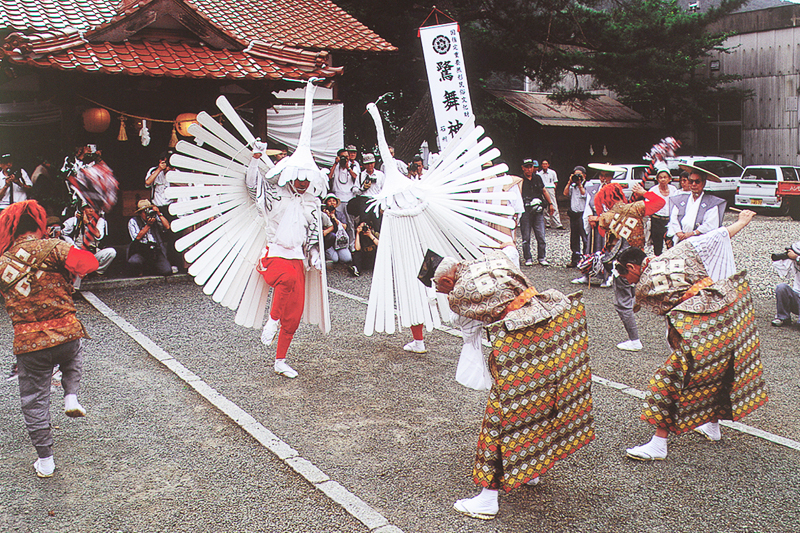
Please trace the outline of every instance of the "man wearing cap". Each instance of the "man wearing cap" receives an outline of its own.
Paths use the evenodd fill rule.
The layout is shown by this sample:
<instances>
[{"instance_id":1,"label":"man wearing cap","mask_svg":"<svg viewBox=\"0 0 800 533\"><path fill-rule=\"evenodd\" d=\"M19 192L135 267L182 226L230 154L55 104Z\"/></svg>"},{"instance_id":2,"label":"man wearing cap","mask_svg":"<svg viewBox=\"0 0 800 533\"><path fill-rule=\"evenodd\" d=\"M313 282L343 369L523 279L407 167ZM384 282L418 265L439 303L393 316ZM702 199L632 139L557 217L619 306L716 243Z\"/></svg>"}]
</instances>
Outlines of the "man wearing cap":
<instances>
[{"instance_id":1,"label":"man wearing cap","mask_svg":"<svg viewBox=\"0 0 800 533\"><path fill-rule=\"evenodd\" d=\"M662 161L660 161L655 164L657 186L650 189L665 200L665 205L657 212L651 215L651 236L655 255L660 256L663 250L669 219L670 198L678 193L677 188L671 184L672 176L667 164Z\"/></svg>"},{"instance_id":2,"label":"man wearing cap","mask_svg":"<svg viewBox=\"0 0 800 533\"><path fill-rule=\"evenodd\" d=\"M337 209L337 218L346 224L347 228L347 233L350 240L350 250L352 251L355 235L353 225L353 221L349 215L347 209L348 204L358 190L359 170L357 163L350 160L348 149L340 149L337 154L337 161L331 168L328 175L329 181L329 191L339 199L340 203Z\"/></svg>"},{"instance_id":3,"label":"man wearing cap","mask_svg":"<svg viewBox=\"0 0 800 533\"><path fill-rule=\"evenodd\" d=\"M371 153L366 153L363 157L364 170L360 173L359 182L359 194L371 196L376 196L382 190L385 180L385 176L383 172L375 169L375 155Z\"/></svg>"},{"instance_id":4,"label":"man wearing cap","mask_svg":"<svg viewBox=\"0 0 800 533\"><path fill-rule=\"evenodd\" d=\"M688 238L709 232L720 227L726 206L726 200L715 196L705 194L703 190L707 181L722 182L718 176L701 168L690 165L680 164L681 168L689 173L688 181L692 192L679 194L670 198L670 218L667 229L667 237L671 238L675 244Z\"/></svg>"},{"instance_id":5,"label":"man wearing cap","mask_svg":"<svg viewBox=\"0 0 800 533\"><path fill-rule=\"evenodd\" d=\"M87 334L77 317L72 295L72 285L66 278L69 274L84 276L96 269L99 264L92 254L69 245L63 241L46 237L46 212L35 200L14 203L0 214L0 288L14 330L14 351L19 369L18 380L22 412L29 435L39 457L33 465L37 477L49 478L54 474L53 441L50 413L51 383L54 366L58 365L62 374L65 414L73 418L86 416L86 411L77 400L82 373L82 339Z\"/></svg>"},{"instance_id":6,"label":"man wearing cap","mask_svg":"<svg viewBox=\"0 0 800 533\"><path fill-rule=\"evenodd\" d=\"M75 215L65 221L61 235L63 240L79 249L88 251L94 255L100 264L96 271L97 275L104 275L117 255L114 247L104 248L99 248L99 244L108 235L108 225L106 220L102 215L98 215L90 205L84 204ZM74 283L75 289L80 289L82 277L76 276ZM93 223L95 230L88 230Z\"/></svg>"},{"instance_id":7,"label":"man wearing cap","mask_svg":"<svg viewBox=\"0 0 800 533\"><path fill-rule=\"evenodd\" d=\"M670 433L681 434L693 430L711 442L721 440L719 420L738 420L767 402L760 352L760 344L749 285L743 271L737 273L730 240L750 223L755 212L741 211L735 223L698 236L689 237L658 257L629 261L618 270L636 289L636 302L667 318L667 340L673 352L651 379L641 418L655 427L655 435L646 443L626 450L628 457L642 461L664 460L667 455L667 439Z\"/></svg>"},{"instance_id":8,"label":"man wearing cap","mask_svg":"<svg viewBox=\"0 0 800 533\"><path fill-rule=\"evenodd\" d=\"M541 176L533 172L539 163L532 159L524 159L522 165L523 180L521 190L525 209L520 222L522 238L522 246L525 265L530 267L533 263L530 242L532 229L537 242L537 259L539 264L543 266L549 266L546 257L545 230L545 213L553 214L555 210L552 200L544 185Z\"/></svg>"},{"instance_id":9,"label":"man wearing cap","mask_svg":"<svg viewBox=\"0 0 800 533\"><path fill-rule=\"evenodd\" d=\"M782 327L792 323L792 314L800 315L800 240L787 248L785 254L773 255L773 266L777 273L783 278L791 273L793 277L793 286L781 282L775 290L777 309L776 318L770 323L774 327Z\"/></svg>"},{"instance_id":10,"label":"man wearing cap","mask_svg":"<svg viewBox=\"0 0 800 533\"><path fill-rule=\"evenodd\" d=\"M568 267L572 268L576 267L583 255L588 253L588 237L583 224L583 215L586 205L587 192L586 191L586 171L584 167L579 165L575 167L569 178L564 190L564 194L569 200L568 216L570 220L570 247L572 254Z\"/></svg>"},{"instance_id":11,"label":"man wearing cap","mask_svg":"<svg viewBox=\"0 0 800 533\"><path fill-rule=\"evenodd\" d=\"M541 169L538 173L541 177L543 182L552 202L554 209L553 214L545 216L546 226L549 227L553 226L558 229L564 229L563 225L561 221L556 198L556 187L558 183L557 173L552 169L550 167L549 161L543 160L541 163Z\"/></svg>"},{"instance_id":12,"label":"man wearing cap","mask_svg":"<svg viewBox=\"0 0 800 533\"><path fill-rule=\"evenodd\" d=\"M137 277L147 271L159 276L165 276L173 273L173 269L167 258L167 251L164 238L164 232L170 230L170 222L150 200L143 199L138 202L135 214L129 221L128 228L131 241L128 248L127 257L127 262L132 274Z\"/></svg>"},{"instance_id":13,"label":"man wearing cap","mask_svg":"<svg viewBox=\"0 0 800 533\"><path fill-rule=\"evenodd\" d=\"M0 211L17 202L23 201L27 199L27 191L31 189L33 185L26 171L21 168L15 170L13 158L11 154L5 154L0 157L0 169L4 181L0 190Z\"/></svg>"}]
</instances>

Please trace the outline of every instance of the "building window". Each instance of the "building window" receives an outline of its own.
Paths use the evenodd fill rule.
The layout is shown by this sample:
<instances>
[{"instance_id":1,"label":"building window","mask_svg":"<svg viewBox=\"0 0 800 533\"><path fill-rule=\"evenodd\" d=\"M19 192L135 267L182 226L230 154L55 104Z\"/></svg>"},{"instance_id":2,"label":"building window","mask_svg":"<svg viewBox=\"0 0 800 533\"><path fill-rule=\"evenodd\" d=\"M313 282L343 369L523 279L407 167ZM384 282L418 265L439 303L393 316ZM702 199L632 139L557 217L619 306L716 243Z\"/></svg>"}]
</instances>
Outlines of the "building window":
<instances>
[{"instance_id":1,"label":"building window","mask_svg":"<svg viewBox=\"0 0 800 533\"><path fill-rule=\"evenodd\" d=\"M698 128L698 148L702 153L710 155L736 155L742 153L742 104L740 100L729 102L718 102L715 107L713 115L710 121Z\"/></svg>"}]
</instances>

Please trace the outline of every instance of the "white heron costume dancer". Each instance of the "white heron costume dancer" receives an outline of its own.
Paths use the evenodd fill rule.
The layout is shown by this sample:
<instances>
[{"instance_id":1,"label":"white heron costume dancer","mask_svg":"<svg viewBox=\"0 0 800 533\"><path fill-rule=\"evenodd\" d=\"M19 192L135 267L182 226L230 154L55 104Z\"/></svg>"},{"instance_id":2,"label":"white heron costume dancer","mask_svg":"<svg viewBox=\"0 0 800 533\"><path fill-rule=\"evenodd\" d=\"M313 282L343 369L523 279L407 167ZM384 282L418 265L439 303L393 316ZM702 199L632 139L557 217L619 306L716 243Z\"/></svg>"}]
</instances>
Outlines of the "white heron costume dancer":
<instances>
[{"instance_id":1,"label":"white heron costume dancer","mask_svg":"<svg viewBox=\"0 0 800 533\"><path fill-rule=\"evenodd\" d=\"M379 111L373 103L366 107L376 124L379 151L386 167L385 185L371 207L384 211L364 330L365 336L376 332L395 333L395 315L403 328L423 324L428 331L441 324L441 317L450 315L447 299L422 284L416 277L425 254L429 249L441 256L468 260L482 257L487 250L480 247L495 248L509 238L485 222L513 229L513 209L501 201L511 199L510 193L502 191L503 186L512 181L510 176L492 177L509 169L504 163L482 170L481 165L499 157L499 150L491 147L491 139L483 136L484 130L469 118L438 159L418 181L399 174L385 139ZM494 192L480 192L482 188L493 188Z\"/></svg>"},{"instance_id":2,"label":"white heron costume dancer","mask_svg":"<svg viewBox=\"0 0 800 533\"><path fill-rule=\"evenodd\" d=\"M326 275L321 246L320 194L324 193L326 177L315 164L310 150L312 105L315 88L311 80L307 83L303 124L297 149L292 156L282 159L276 166L264 155L266 144L255 138L224 97L217 98L217 105L245 142L240 141L205 112L198 114L199 125L190 126L190 133L196 137L197 145L182 141L175 147L179 153L171 157L171 165L182 170L168 172L167 197L186 201L171 204L170 211L180 217L172 225L176 232L206 222L176 242L176 247L191 264L189 272L214 300L237 312L234 322L247 327L259 328L262 323L271 285L274 289L269 316L260 339L269 346L279 329L275 366L275 372L292 378L298 375L285 361L286 353L300 321L318 325L324 334L330 330ZM206 144L216 151L206 149L200 144Z\"/></svg>"}]
</instances>

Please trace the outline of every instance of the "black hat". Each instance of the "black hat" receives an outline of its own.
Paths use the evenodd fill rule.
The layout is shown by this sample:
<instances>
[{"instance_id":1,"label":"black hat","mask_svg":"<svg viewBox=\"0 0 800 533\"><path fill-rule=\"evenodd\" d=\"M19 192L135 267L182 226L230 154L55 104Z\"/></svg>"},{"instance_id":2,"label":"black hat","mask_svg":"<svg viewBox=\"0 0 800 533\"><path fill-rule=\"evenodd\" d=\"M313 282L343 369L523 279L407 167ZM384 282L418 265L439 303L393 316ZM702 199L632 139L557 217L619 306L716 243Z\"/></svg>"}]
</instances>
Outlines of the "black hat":
<instances>
[{"instance_id":1,"label":"black hat","mask_svg":"<svg viewBox=\"0 0 800 533\"><path fill-rule=\"evenodd\" d=\"M432 280L437 268L443 259L443 257L428 249L423 260L420 270L417 277L422 283L428 287L432 287Z\"/></svg>"}]
</instances>

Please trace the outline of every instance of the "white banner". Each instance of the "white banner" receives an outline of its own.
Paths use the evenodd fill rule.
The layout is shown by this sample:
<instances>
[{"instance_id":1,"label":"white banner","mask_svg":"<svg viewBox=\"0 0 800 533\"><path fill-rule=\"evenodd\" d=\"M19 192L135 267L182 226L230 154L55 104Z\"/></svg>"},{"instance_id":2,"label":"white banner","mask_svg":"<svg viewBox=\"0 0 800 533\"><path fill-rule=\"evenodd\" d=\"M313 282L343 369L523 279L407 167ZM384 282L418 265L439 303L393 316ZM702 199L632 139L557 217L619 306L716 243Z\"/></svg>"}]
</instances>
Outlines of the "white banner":
<instances>
[{"instance_id":1,"label":"white banner","mask_svg":"<svg viewBox=\"0 0 800 533\"><path fill-rule=\"evenodd\" d=\"M426 66L437 129L437 139L440 151L444 149L466 120L473 115L472 107L464 65L458 23L454 23L424 27L419 29Z\"/></svg>"},{"instance_id":2,"label":"white banner","mask_svg":"<svg viewBox=\"0 0 800 533\"><path fill-rule=\"evenodd\" d=\"M315 104L312 111L313 123L311 142L311 151L318 164L330 166L336 161L336 152L344 146L343 104L338 103L326 105ZM295 150L299 139L303 118L304 109L302 105L276 105L267 110L267 135L269 139L276 141L289 147L290 151Z\"/></svg>"}]
</instances>

